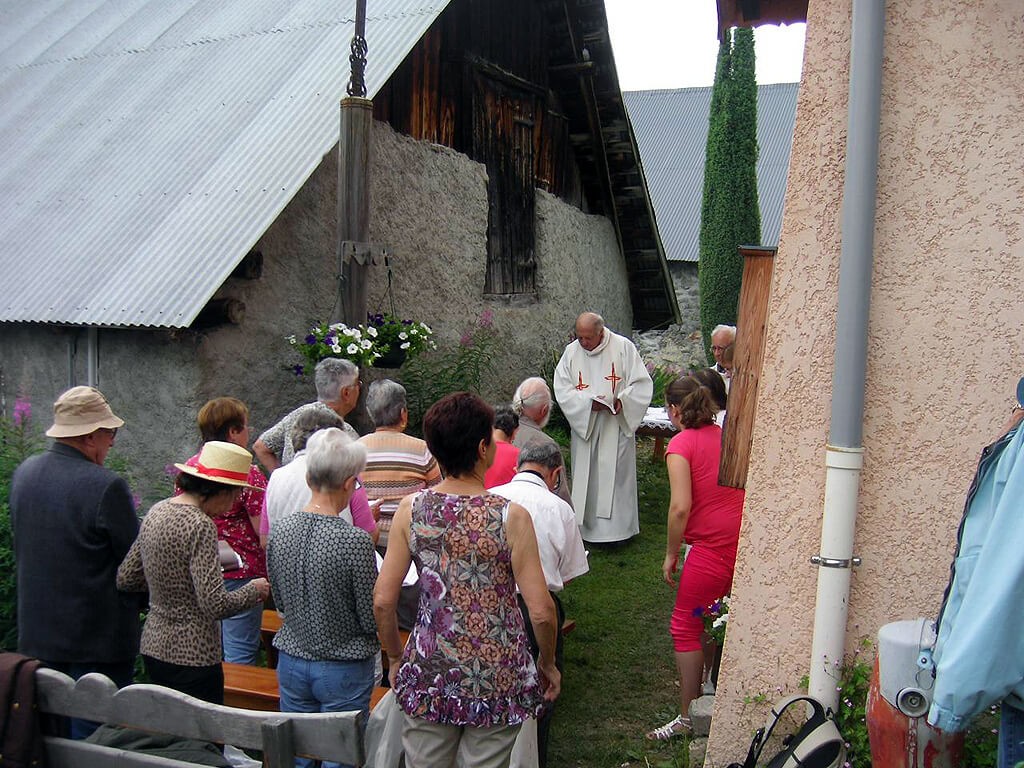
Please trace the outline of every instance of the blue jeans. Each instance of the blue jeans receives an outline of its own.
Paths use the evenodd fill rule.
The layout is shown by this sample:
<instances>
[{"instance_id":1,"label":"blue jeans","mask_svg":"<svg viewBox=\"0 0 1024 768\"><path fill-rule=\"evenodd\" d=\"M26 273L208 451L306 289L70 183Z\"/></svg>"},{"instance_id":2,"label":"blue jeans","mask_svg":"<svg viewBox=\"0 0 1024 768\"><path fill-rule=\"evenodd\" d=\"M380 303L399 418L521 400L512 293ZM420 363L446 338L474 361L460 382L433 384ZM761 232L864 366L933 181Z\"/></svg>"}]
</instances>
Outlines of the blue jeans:
<instances>
[{"instance_id":1,"label":"blue jeans","mask_svg":"<svg viewBox=\"0 0 1024 768\"><path fill-rule=\"evenodd\" d=\"M374 656L358 661L313 661L293 656L280 651L277 670L281 712L332 712L360 710L368 717L370 700L374 685ZM296 768L309 768L314 765L314 761L303 758L296 758ZM339 764L325 761L322 768L337 768Z\"/></svg>"},{"instance_id":2,"label":"blue jeans","mask_svg":"<svg viewBox=\"0 0 1024 768\"><path fill-rule=\"evenodd\" d=\"M253 665L257 664L260 646L260 632L262 617L263 603L261 602L233 616L223 619L221 626L222 632L223 658L225 662ZM233 592L250 583L253 579L225 579L224 584L227 592Z\"/></svg>"},{"instance_id":3,"label":"blue jeans","mask_svg":"<svg viewBox=\"0 0 1024 768\"><path fill-rule=\"evenodd\" d=\"M1013 706L1004 700L1001 706L1001 718L999 730L998 759L997 764L998 768L1012 768L1024 759L1024 711Z\"/></svg>"}]
</instances>

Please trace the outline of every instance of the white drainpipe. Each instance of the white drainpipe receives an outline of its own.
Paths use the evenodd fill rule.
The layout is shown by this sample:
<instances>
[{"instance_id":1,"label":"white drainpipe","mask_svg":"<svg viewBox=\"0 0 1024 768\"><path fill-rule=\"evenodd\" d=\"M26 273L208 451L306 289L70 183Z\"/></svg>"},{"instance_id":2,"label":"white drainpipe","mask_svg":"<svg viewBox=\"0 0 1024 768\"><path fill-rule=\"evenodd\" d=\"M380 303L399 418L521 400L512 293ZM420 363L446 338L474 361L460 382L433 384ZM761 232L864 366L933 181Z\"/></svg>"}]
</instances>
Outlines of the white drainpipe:
<instances>
[{"instance_id":1,"label":"white drainpipe","mask_svg":"<svg viewBox=\"0 0 1024 768\"><path fill-rule=\"evenodd\" d=\"M810 559L819 569L808 693L835 710L838 704L838 669L843 659L852 567L860 562L852 555L863 453L862 429L866 367L867 335L874 242L885 0L853 0L846 164L843 197L839 293L830 434L826 454L825 501L819 554Z\"/></svg>"}]
</instances>

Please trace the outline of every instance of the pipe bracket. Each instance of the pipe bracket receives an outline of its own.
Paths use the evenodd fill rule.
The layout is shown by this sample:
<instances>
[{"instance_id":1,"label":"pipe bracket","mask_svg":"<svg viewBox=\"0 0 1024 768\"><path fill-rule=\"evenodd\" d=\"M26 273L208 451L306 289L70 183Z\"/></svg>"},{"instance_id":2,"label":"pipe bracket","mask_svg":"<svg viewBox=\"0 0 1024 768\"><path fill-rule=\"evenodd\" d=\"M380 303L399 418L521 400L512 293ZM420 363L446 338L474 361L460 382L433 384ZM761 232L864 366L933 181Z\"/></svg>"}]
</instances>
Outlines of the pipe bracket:
<instances>
[{"instance_id":1,"label":"pipe bracket","mask_svg":"<svg viewBox=\"0 0 1024 768\"><path fill-rule=\"evenodd\" d=\"M859 567L862 562L861 558L855 556L849 559L827 558L819 555L815 555L810 557L811 564L821 567L834 568L844 568Z\"/></svg>"}]
</instances>

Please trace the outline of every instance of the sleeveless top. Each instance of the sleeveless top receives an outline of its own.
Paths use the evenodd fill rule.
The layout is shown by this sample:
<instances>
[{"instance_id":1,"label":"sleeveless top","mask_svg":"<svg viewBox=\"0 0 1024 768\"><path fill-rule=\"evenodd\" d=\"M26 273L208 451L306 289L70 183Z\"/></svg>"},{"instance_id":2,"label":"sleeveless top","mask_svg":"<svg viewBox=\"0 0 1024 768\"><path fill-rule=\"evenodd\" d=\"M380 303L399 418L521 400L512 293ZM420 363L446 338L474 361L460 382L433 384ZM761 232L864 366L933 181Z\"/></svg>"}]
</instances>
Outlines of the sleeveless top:
<instances>
[{"instance_id":1,"label":"sleeveless top","mask_svg":"<svg viewBox=\"0 0 1024 768\"><path fill-rule=\"evenodd\" d=\"M511 565L511 551L505 536L503 513L509 501L496 495L460 496L424 490L413 501L410 531L410 551L420 559L421 593L416 622L404 652L395 687L398 704L407 715L449 725L483 727L513 725L538 716L542 696L536 669L528 648Z\"/></svg>"}]
</instances>

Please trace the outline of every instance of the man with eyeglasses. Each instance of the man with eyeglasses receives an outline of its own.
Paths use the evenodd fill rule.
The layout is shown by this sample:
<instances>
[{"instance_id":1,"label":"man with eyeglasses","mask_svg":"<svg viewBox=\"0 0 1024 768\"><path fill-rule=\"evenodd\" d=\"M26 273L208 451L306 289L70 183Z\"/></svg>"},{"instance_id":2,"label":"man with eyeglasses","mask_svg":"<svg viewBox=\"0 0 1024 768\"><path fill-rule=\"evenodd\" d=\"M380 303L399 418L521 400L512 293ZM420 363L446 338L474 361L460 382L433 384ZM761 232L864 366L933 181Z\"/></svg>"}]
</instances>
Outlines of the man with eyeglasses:
<instances>
[{"instance_id":1,"label":"man with eyeglasses","mask_svg":"<svg viewBox=\"0 0 1024 768\"><path fill-rule=\"evenodd\" d=\"M565 471L560 447L553 442L530 442L520 449L517 474L506 484L494 487L490 491L522 506L528 511L533 522L543 572L558 615L558 627L565 621L564 611L557 595L570 580L588 572L589 568L586 553L573 509L555 494L563 481ZM538 722L538 766L545 768L548 737L553 708L550 704ZM532 652L536 660L539 650L533 632L525 602L521 598L519 602ZM556 667L563 673L563 639L560 631L557 636L555 659Z\"/></svg>"},{"instance_id":2,"label":"man with eyeglasses","mask_svg":"<svg viewBox=\"0 0 1024 768\"><path fill-rule=\"evenodd\" d=\"M292 460L294 453L290 438L291 430L299 416L310 411L333 412L343 419L342 429L353 439L359 439L359 433L344 420L357 405L360 393L359 368L349 360L337 358L326 358L317 364L314 375L317 401L300 406L289 413L273 426L262 433L253 445L253 453L265 469L268 475Z\"/></svg>"},{"instance_id":3,"label":"man with eyeglasses","mask_svg":"<svg viewBox=\"0 0 1024 768\"><path fill-rule=\"evenodd\" d=\"M10 504L17 582L18 651L76 678L90 672L102 672L119 686L131 684L139 640L139 598L116 592L116 571L138 533L138 522L131 493L125 480L102 466L124 421L113 413L105 397L95 388L80 385L63 393L54 405L54 423L45 433L56 440L47 450L24 461L12 476ZM85 738L97 724L73 719L72 737Z\"/></svg>"},{"instance_id":4,"label":"man with eyeglasses","mask_svg":"<svg viewBox=\"0 0 1024 768\"><path fill-rule=\"evenodd\" d=\"M711 350L716 363L710 367L723 378L728 393L731 378L731 372L723 359L723 354L735 341L737 330L735 326L719 324L713 330L711 336Z\"/></svg>"}]
</instances>

